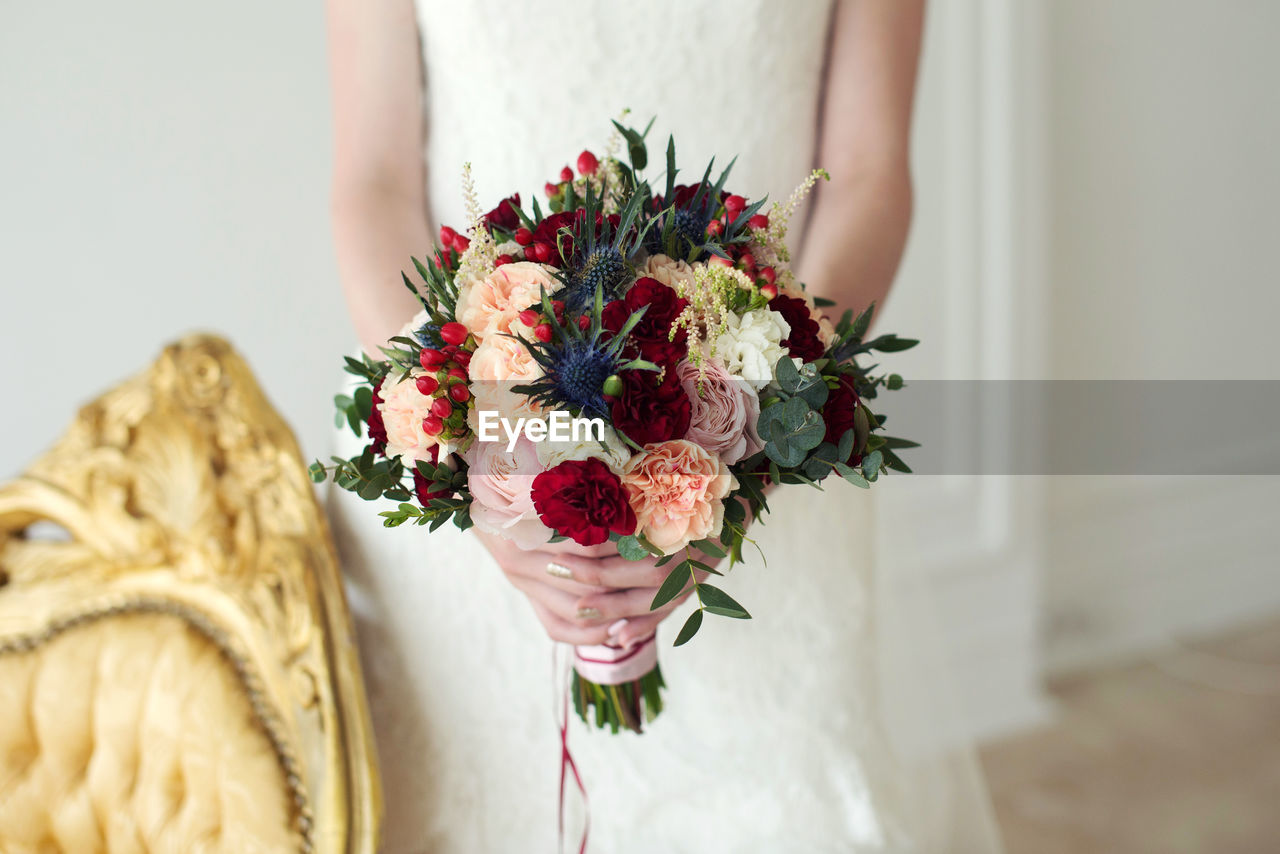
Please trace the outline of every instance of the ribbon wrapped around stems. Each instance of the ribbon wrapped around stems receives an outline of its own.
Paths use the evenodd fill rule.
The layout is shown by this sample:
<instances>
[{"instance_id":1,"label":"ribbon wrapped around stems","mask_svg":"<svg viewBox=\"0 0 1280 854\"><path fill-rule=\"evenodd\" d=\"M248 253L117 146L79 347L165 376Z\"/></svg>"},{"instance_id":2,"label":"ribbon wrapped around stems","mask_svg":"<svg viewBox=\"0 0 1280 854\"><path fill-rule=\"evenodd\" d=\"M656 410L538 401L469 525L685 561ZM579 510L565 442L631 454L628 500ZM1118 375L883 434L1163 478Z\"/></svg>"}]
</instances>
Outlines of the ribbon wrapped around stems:
<instances>
[{"instance_id":1,"label":"ribbon wrapped around stems","mask_svg":"<svg viewBox=\"0 0 1280 854\"><path fill-rule=\"evenodd\" d=\"M577 646L574 651L574 674L571 689L575 710L581 719L589 723L588 709L594 709L594 723L599 728L609 727L615 734L622 728L638 733L643 732L643 724L654 720L662 709L661 689L665 687L657 657L656 636L651 635L629 648L612 645Z\"/></svg>"}]
</instances>

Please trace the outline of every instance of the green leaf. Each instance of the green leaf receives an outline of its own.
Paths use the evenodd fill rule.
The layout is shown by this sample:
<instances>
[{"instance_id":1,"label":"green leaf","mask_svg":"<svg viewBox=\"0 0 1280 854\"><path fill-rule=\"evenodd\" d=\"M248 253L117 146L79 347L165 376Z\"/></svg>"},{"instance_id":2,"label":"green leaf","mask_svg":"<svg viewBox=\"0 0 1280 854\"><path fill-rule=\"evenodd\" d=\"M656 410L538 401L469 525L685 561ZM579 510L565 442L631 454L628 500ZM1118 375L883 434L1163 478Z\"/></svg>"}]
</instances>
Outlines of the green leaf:
<instances>
[{"instance_id":1,"label":"green leaf","mask_svg":"<svg viewBox=\"0 0 1280 854\"><path fill-rule=\"evenodd\" d=\"M849 429L841 436L837 451L837 458L842 462L847 461L851 456L853 451L855 439L855 429Z\"/></svg>"},{"instance_id":2,"label":"green leaf","mask_svg":"<svg viewBox=\"0 0 1280 854\"><path fill-rule=\"evenodd\" d=\"M835 467L836 471L847 481L860 488L866 489L870 489L870 483L855 469L843 463L837 463Z\"/></svg>"},{"instance_id":3,"label":"green leaf","mask_svg":"<svg viewBox=\"0 0 1280 854\"><path fill-rule=\"evenodd\" d=\"M714 557L721 558L726 557L726 553L720 546L710 539L702 539L691 543L690 545L707 555Z\"/></svg>"},{"instance_id":4,"label":"green leaf","mask_svg":"<svg viewBox=\"0 0 1280 854\"><path fill-rule=\"evenodd\" d=\"M692 639L702 625L703 617L703 611L699 609L690 614L677 636L673 646L680 646Z\"/></svg>"},{"instance_id":5,"label":"green leaf","mask_svg":"<svg viewBox=\"0 0 1280 854\"><path fill-rule=\"evenodd\" d=\"M896 374L890 374L886 381L886 388L890 390L898 390L904 387L904 380L900 375L895 373Z\"/></svg>"},{"instance_id":6,"label":"green leaf","mask_svg":"<svg viewBox=\"0 0 1280 854\"><path fill-rule=\"evenodd\" d=\"M372 389L367 386L362 386L354 391L354 404L362 421L367 421L372 413Z\"/></svg>"},{"instance_id":7,"label":"green leaf","mask_svg":"<svg viewBox=\"0 0 1280 854\"><path fill-rule=\"evenodd\" d=\"M739 619L750 619L751 615L727 593L711 584L699 584L699 595L705 609L714 614Z\"/></svg>"},{"instance_id":8,"label":"green leaf","mask_svg":"<svg viewBox=\"0 0 1280 854\"><path fill-rule=\"evenodd\" d=\"M311 480L315 483L322 483L326 478L326 470L322 463L317 460L308 468L308 473Z\"/></svg>"},{"instance_id":9,"label":"green leaf","mask_svg":"<svg viewBox=\"0 0 1280 854\"><path fill-rule=\"evenodd\" d=\"M647 559L650 555L649 551L632 535L628 535L620 538L617 544L619 555L627 560L636 561Z\"/></svg>"},{"instance_id":10,"label":"green leaf","mask_svg":"<svg viewBox=\"0 0 1280 854\"><path fill-rule=\"evenodd\" d=\"M867 331L875 311L875 303L873 302L854 320L851 331L853 336L860 339Z\"/></svg>"},{"instance_id":11,"label":"green leaf","mask_svg":"<svg viewBox=\"0 0 1280 854\"><path fill-rule=\"evenodd\" d=\"M651 610L657 610L678 597L692 579L689 565L687 561L681 561L668 574L651 603Z\"/></svg>"}]
</instances>

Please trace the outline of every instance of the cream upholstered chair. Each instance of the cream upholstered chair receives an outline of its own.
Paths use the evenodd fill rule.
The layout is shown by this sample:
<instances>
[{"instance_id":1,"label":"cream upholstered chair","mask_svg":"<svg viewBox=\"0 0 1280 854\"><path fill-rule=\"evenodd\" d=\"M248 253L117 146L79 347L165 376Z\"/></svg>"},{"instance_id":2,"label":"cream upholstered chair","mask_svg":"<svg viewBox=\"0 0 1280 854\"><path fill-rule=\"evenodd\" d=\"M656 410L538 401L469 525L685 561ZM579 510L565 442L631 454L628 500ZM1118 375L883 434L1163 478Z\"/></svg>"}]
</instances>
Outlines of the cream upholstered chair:
<instances>
[{"instance_id":1,"label":"cream upholstered chair","mask_svg":"<svg viewBox=\"0 0 1280 854\"><path fill-rule=\"evenodd\" d=\"M0 852L11 854L148 852L166 854L314 851L372 854L381 807L370 727L350 624L331 541L291 433L263 396L243 361L219 338L195 336L170 346L150 369L83 409L67 434L17 480L0 488Z\"/></svg>"}]
</instances>

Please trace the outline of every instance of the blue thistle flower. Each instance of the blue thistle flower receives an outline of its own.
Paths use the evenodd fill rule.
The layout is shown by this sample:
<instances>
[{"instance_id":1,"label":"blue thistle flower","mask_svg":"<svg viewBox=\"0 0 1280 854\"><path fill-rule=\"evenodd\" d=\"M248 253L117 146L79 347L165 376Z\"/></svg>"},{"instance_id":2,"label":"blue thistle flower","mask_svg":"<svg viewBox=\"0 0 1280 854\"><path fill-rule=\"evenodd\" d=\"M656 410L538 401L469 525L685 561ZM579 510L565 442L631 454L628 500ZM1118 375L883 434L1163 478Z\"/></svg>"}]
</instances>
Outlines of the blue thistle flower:
<instances>
[{"instance_id":1,"label":"blue thistle flower","mask_svg":"<svg viewBox=\"0 0 1280 854\"><path fill-rule=\"evenodd\" d=\"M564 408L584 414L601 415L609 410L602 391L605 381L618 370L618 360L596 336L582 339L569 338L558 348L552 351L544 380L548 385L554 402Z\"/></svg>"}]
</instances>

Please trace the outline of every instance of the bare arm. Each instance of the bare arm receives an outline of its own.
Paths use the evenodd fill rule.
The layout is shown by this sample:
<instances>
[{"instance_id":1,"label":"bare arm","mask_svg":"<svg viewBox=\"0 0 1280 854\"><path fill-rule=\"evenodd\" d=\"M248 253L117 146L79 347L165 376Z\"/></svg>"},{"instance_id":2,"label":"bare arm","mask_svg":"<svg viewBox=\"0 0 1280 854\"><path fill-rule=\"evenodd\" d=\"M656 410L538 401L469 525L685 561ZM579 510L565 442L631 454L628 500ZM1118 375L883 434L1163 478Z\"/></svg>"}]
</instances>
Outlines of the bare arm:
<instances>
[{"instance_id":1,"label":"bare arm","mask_svg":"<svg viewBox=\"0 0 1280 854\"><path fill-rule=\"evenodd\" d=\"M830 171L831 181L819 185L797 273L813 293L837 301L836 314L848 307L861 312L872 300L881 306L896 274L910 226L912 202L909 150L911 118L924 15L924 0L838 0L832 34L819 141L818 164Z\"/></svg>"},{"instance_id":2,"label":"bare arm","mask_svg":"<svg viewBox=\"0 0 1280 854\"><path fill-rule=\"evenodd\" d=\"M399 278L411 255L422 255L429 247L422 154L421 73L417 29L412 0L327 0L335 132L332 213L337 261L348 308L361 344L372 356L419 308Z\"/></svg>"}]
</instances>

